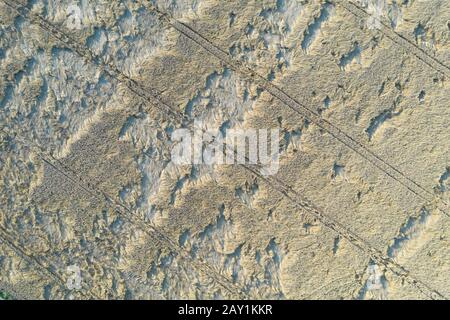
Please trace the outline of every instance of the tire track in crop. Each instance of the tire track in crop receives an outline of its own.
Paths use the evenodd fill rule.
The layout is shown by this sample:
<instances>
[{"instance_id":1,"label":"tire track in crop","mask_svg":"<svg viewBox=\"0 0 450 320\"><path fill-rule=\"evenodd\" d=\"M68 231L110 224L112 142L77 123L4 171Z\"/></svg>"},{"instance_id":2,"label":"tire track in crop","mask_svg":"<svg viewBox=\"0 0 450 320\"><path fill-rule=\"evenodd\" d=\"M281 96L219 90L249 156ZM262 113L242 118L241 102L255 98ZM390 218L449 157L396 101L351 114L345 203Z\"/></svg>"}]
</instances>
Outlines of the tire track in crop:
<instances>
[{"instance_id":1,"label":"tire track in crop","mask_svg":"<svg viewBox=\"0 0 450 320\"><path fill-rule=\"evenodd\" d=\"M52 265L47 259L43 258L39 258L35 257L32 253L27 252L28 250L22 247L9 233L6 229L0 226L0 242L2 242L9 246L18 256L26 261L31 264L37 266L41 274L42 274L56 283L65 291L69 292L66 286L66 282L62 276L53 270ZM88 298L101 299L91 292L84 294L80 292L84 297Z\"/></svg>"},{"instance_id":2,"label":"tire track in crop","mask_svg":"<svg viewBox=\"0 0 450 320\"><path fill-rule=\"evenodd\" d=\"M181 33L202 47L227 65L233 70L239 73L245 78L257 84L263 89L282 102L289 108L301 116L305 117L366 160L392 179L402 185L412 193L422 199L428 202L437 201L439 210L448 217L450 217L448 212L449 204L443 200L434 196L434 193L428 190L420 184L407 176L401 171L376 154L361 142L353 138L334 124L324 118L310 107L305 105L289 95L282 89L272 83L239 61L235 61L232 57L198 32L187 25L174 19L151 4L145 4L147 9L158 14L161 19Z\"/></svg>"},{"instance_id":3,"label":"tire track in crop","mask_svg":"<svg viewBox=\"0 0 450 320\"><path fill-rule=\"evenodd\" d=\"M450 78L450 67L438 59L434 57L405 37L391 28L388 24L379 18L380 28L377 29L384 35L403 49L404 49L407 54L413 54L418 59L442 75L446 78ZM371 17L371 15L362 7L352 1L342 0L335 0L330 1L339 5L352 14L359 18L364 19Z\"/></svg>"},{"instance_id":4,"label":"tire track in crop","mask_svg":"<svg viewBox=\"0 0 450 320\"><path fill-rule=\"evenodd\" d=\"M205 262L201 260L195 262L187 251L186 252L160 230L153 226L145 224L136 218L131 209L116 200L105 192L94 187L88 182L86 182L69 168L63 164L51 155L47 154L40 146L35 145L31 145L20 138L16 137L22 144L35 150L43 161L69 180L75 183L82 189L92 195L103 200L115 210L128 222L138 227L145 233L160 244L164 244L183 258L190 261L192 265L202 272L205 276L214 280L222 287L231 293L242 298L249 298L242 290L224 276L220 274ZM96 65L111 77L124 84L133 93L140 98L154 107L167 114L178 123L181 124L189 119L183 114L174 110L171 106L160 100L160 94L151 88L145 88L132 79L125 75L120 71L111 63L106 63L88 49L79 44L69 36L62 32L55 26L41 17L32 13L19 1L15 2L8 0L1 0L8 6L13 9L20 15L32 23L36 24L55 38L87 61Z\"/></svg>"},{"instance_id":5,"label":"tire track in crop","mask_svg":"<svg viewBox=\"0 0 450 320\"><path fill-rule=\"evenodd\" d=\"M347 229L343 225L324 214L306 199L282 181L273 177L267 177L260 174L261 167L257 165L240 165L245 169L258 177L287 198L302 211L315 217L325 226L349 241L356 247L366 253L373 259L381 264L428 296L433 299L445 298L444 296L421 281L413 278L408 270L397 264L377 250L373 248L364 240ZM41 156L43 160L68 179L79 185L85 190L98 197L99 196L121 213L123 209L126 213L124 218L129 222L139 227L152 238L166 244L180 255L190 259L190 256L168 237L152 226L147 226L140 221L135 219L133 215L128 216L127 212L133 214L131 209L115 200L104 192L92 186L55 159L49 160ZM110 68L117 77L113 77L127 85L132 92L161 110L169 108L168 115L183 123L183 120L188 120L185 115L173 110L170 106L159 100L160 95L152 90L153 95L149 96L138 94L147 90L135 81L123 75L113 66L106 67L102 64L100 67L107 72ZM55 32L55 37L70 48L74 47L78 54L87 53L81 57L88 58L90 62L98 60L89 50L78 45L68 36L58 30L51 24L42 18L31 13L26 8L16 5L20 14L41 26L45 30L51 33ZM263 78L247 68L250 77L260 79L258 84L263 85L277 98L286 103L283 99L287 99L287 103L292 101L301 106L300 104L281 90L269 83ZM221 275L219 279L210 276L217 273L211 267L202 261L192 261L199 269L204 268L211 273L207 274L223 287L232 292L226 284L230 281ZM189 27L185 26L189 30L188 34L194 34L194 41L200 37L200 43L206 43L211 52L221 52L223 56L227 58L227 54L190 29ZM327 122L314 112L303 106L310 112L306 114L318 116L318 123ZM241 289L231 284L237 294L245 296ZM149 227L155 235L148 231L146 227ZM10 0L1 0L7 4ZM166 14L162 16L167 19ZM230 57L226 59L233 61ZM235 69L234 65L229 65Z\"/></svg>"}]
</instances>

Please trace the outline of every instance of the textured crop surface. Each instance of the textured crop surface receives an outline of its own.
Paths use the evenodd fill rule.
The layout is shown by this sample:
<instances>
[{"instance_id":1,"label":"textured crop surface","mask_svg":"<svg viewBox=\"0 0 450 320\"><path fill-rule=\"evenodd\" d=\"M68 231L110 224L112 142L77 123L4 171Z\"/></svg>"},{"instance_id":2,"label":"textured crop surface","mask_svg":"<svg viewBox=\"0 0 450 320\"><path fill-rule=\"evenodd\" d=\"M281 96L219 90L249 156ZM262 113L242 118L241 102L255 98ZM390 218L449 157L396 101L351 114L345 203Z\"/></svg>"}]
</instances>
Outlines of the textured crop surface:
<instances>
[{"instance_id":1,"label":"textured crop surface","mask_svg":"<svg viewBox=\"0 0 450 320\"><path fill-rule=\"evenodd\" d=\"M450 0L292 0L230 1L208 0L111 0L0 0L0 299L449 299L450 291ZM261 174L257 165L235 164L176 163L172 156L177 128L205 131L279 129L278 168L272 175Z\"/></svg>"}]
</instances>

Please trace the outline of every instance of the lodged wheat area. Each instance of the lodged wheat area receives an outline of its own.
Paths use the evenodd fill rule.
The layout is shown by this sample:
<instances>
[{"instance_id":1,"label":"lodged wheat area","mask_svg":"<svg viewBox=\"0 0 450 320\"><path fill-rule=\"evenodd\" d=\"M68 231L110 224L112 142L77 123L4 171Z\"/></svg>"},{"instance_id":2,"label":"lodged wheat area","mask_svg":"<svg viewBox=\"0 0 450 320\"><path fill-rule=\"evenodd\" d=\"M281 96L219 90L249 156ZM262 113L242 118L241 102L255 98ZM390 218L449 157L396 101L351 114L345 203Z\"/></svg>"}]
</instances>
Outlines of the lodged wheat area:
<instances>
[{"instance_id":1,"label":"lodged wheat area","mask_svg":"<svg viewBox=\"0 0 450 320\"><path fill-rule=\"evenodd\" d=\"M291 0L235 1L201 0L110 1L0 0L0 299L450 299L450 78L450 2L445 0ZM176 142L172 135L180 129L212 132L211 142L227 130L264 132L276 129L279 137L277 148L268 148L277 162L277 170L265 175L258 163L175 162L171 154Z\"/></svg>"}]
</instances>

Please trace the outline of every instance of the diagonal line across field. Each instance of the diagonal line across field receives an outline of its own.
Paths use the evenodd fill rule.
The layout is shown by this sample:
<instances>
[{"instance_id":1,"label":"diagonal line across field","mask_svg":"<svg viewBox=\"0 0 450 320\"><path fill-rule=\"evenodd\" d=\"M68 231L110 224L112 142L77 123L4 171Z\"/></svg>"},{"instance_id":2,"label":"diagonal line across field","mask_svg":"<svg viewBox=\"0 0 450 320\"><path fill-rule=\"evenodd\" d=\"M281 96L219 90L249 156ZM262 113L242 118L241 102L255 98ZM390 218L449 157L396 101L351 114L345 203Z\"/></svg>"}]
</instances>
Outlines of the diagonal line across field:
<instances>
[{"instance_id":1,"label":"diagonal line across field","mask_svg":"<svg viewBox=\"0 0 450 320\"><path fill-rule=\"evenodd\" d=\"M450 67L435 57L432 56L424 50L402 35L394 30L386 23L380 19L379 21L380 25L379 31L400 47L405 50L406 53L415 55L414 56L418 59L442 75L446 78L450 78ZM357 4L352 1L344 0L334 0L329 2L331 2L339 5L352 14L359 18L367 18L371 15Z\"/></svg>"},{"instance_id":2,"label":"diagonal line across field","mask_svg":"<svg viewBox=\"0 0 450 320\"><path fill-rule=\"evenodd\" d=\"M274 188L277 191L282 194L304 213L313 216L318 220L326 227L334 231L348 241L357 248L366 254L376 263L382 265L391 272L415 287L426 296L432 299L447 299L446 297L423 282L411 276L410 271L405 268L378 250L374 248L366 241L351 231L343 225L322 212L307 199L280 180L275 177L268 176L268 177L261 176L258 171L258 167L243 165L247 169Z\"/></svg>"},{"instance_id":3,"label":"diagonal line across field","mask_svg":"<svg viewBox=\"0 0 450 320\"><path fill-rule=\"evenodd\" d=\"M339 141L361 156L389 177L403 186L415 195L428 203L435 203L438 210L447 217L450 217L448 212L449 204L442 199L437 197L430 191L417 182L410 178L397 168L370 150L360 142L350 136L333 123L322 118L317 112L293 98L280 88L273 84L264 77L260 75L241 62L234 59L226 52L217 46L204 36L189 26L175 19L167 13L162 11L152 4L146 1L140 1L149 10L158 15L161 20L202 47L207 51L223 62L233 70L240 73L243 77L252 81L268 92L274 97L281 101L289 108L308 119L330 134ZM416 46L411 42L383 24L383 33L396 43L409 52L408 48L412 48L413 54L420 60L435 70L448 77L450 68L436 58L430 56L424 51ZM350 5L345 1L338 1L349 11ZM390 258L381 260L394 262ZM356 238L352 239L354 244L358 242Z\"/></svg>"},{"instance_id":4,"label":"diagonal line across field","mask_svg":"<svg viewBox=\"0 0 450 320\"><path fill-rule=\"evenodd\" d=\"M48 165L54 170L63 176L69 181L75 184L88 193L104 202L118 213L130 224L136 226L158 243L166 246L178 254L184 259L189 260L191 264L199 270L203 272L205 276L211 278L225 289L232 293L244 298L249 298L243 292L225 277L201 260L196 261L191 257L189 253L182 249L172 240L168 237L160 230L152 225L146 224L137 217L137 215L133 214L132 210L109 195L105 192L93 186L73 172L66 166L49 154L44 151L42 147L35 144L31 144L16 136L15 139L21 144L37 153L40 159ZM44 269L51 274L53 280L56 280L64 286L64 282L62 278L44 266L30 254L26 254L23 248L11 241L9 241L10 237L7 231L0 228L0 239L4 239L4 242L11 246L15 251L21 255L26 255L28 259L34 262ZM88 293L98 299L95 295Z\"/></svg>"},{"instance_id":5,"label":"diagonal line across field","mask_svg":"<svg viewBox=\"0 0 450 320\"><path fill-rule=\"evenodd\" d=\"M28 263L36 265L41 273L44 274L53 281L58 284L59 284L62 289L68 292L65 281L64 281L63 277L50 267L47 267L53 265L44 258L39 258L35 257L32 253L27 252L27 250L17 243L14 238L10 235L8 231L2 227L0 227L0 242L2 242L9 246L17 255L28 262ZM100 298L91 292L86 293L88 294L82 294L86 297L94 298L95 300ZM46 263L44 265L41 260L42 260Z\"/></svg>"},{"instance_id":6,"label":"diagonal line across field","mask_svg":"<svg viewBox=\"0 0 450 320\"><path fill-rule=\"evenodd\" d=\"M193 266L203 273L206 277L211 278L229 292L242 298L248 298L246 293L245 293L233 283L202 260L194 260L189 253L182 249L172 240L156 227L146 224L141 221L133 214L132 210L101 190L92 186L52 156L46 153L40 146L32 145L16 137L21 143L37 151L40 158L58 172L64 176L69 180L77 184L85 191L104 201L120 213L125 220L138 227L157 242L165 245L185 259L189 260ZM113 65L107 65L103 63L91 52L87 49L79 45L68 36L63 33L50 23L40 17L33 15L26 7L11 1L2 1L15 10L24 17L37 24L43 29L47 31L58 40L66 45L82 57L86 59L90 62L98 65L110 76L120 82L125 84L129 90L148 103L164 112L180 124L186 117L177 112L159 99L159 94L155 91L147 92L152 89L144 88L136 82L123 74Z\"/></svg>"},{"instance_id":7,"label":"diagonal line across field","mask_svg":"<svg viewBox=\"0 0 450 320\"><path fill-rule=\"evenodd\" d=\"M314 216L326 226L336 232L370 257L410 283L427 296L432 299L445 297L419 280L413 278L408 270L397 264L377 250L373 248L365 241L323 213L282 181L272 177L264 177L259 173L260 167L256 165L252 166L248 165L242 165L243 168L257 176L283 195L305 213ZM49 32L57 39L79 54L85 52L89 54L81 56L92 62L96 60L95 56L92 56L88 49L83 49L70 38L44 19L31 13L24 7L13 4L7 0L1 0L17 10L20 14L41 26L45 30ZM98 196L104 197L106 201L126 214L131 213L129 208L118 202L108 195L84 182L82 178L78 177L75 173L71 173L70 169L65 167L55 159L48 163L69 179L77 183L82 183L86 189ZM110 66L106 66L100 62L102 69L110 74L113 78L126 84L129 89L134 93L146 90L136 82L122 75L117 69L113 68L117 74L109 72ZM183 255L183 251L170 239L166 237L157 230L153 230L159 240L172 247ZM146 100L159 109L165 109L160 105L171 107L159 100L159 96L154 96L150 99L138 94L138 96ZM199 261L191 261L197 267L217 275L209 266ZM219 278L211 277L228 290L229 280L220 275ZM147 227L153 227L144 225L139 221L132 217L128 217L130 222L148 232ZM182 121L184 117L180 119L179 113L175 112L168 112L168 115ZM242 295L242 292L232 284L235 290ZM256 75L252 72L252 78Z\"/></svg>"},{"instance_id":8,"label":"diagonal line across field","mask_svg":"<svg viewBox=\"0 0 450 320\"><path fill-rule=\"evenodd\" d=\"M174 28L182 34L202 47L224 63L247 79L255 83L296 113L306 118L328 133L343 144L365 159L389 177L403 186L416 196L430 203L436 201L440 212L450 218L448 211L449 205L446 201L435 197L434 193L430 191L414 180L410 178L399 169L382 158L372 151L361 142L355 139L342 130L335 124L325 119L310 107L304 104L292 97L283 90L266 79L241 62L234 59L226 52L217 46L204 36L187 25L175 19L168 14L160 10L153 5L144 1L144 6L159 16L162 21Z\"/></svg>"}]
</instances>

